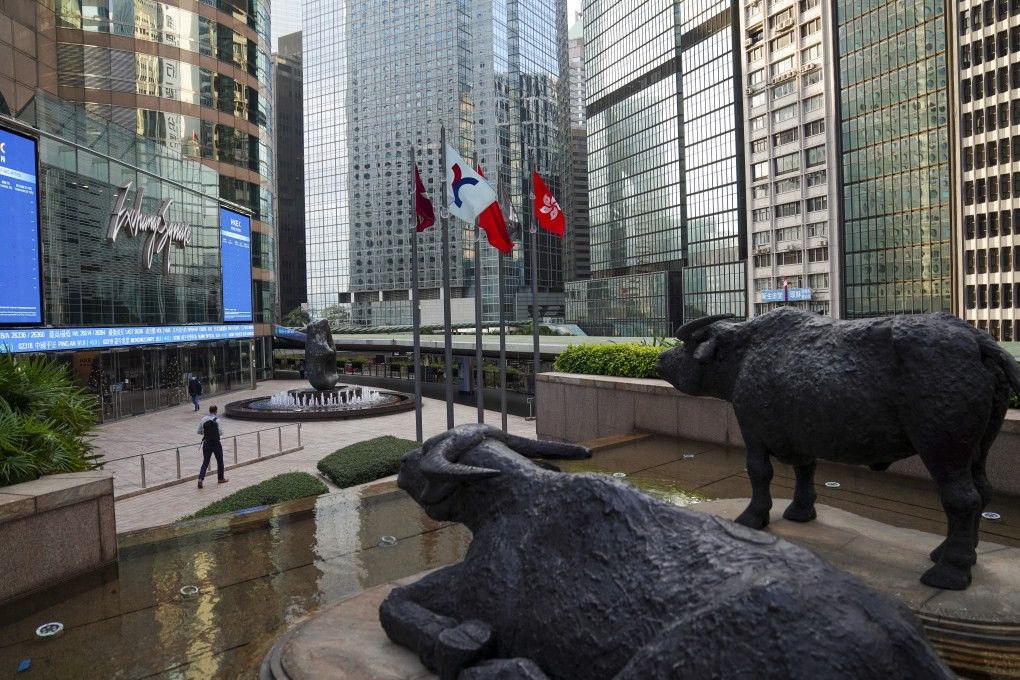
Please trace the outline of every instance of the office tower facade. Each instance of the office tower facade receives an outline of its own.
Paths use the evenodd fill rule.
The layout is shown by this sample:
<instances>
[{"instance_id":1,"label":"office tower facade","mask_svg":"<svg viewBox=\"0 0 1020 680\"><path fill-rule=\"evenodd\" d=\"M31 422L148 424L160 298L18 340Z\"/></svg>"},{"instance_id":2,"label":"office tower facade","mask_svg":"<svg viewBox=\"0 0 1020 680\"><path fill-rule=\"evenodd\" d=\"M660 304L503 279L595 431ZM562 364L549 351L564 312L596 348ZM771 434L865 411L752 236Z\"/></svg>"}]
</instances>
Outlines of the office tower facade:
<instances>
[{"instance_id":1,"label":"office tower facade","mask_svg":"<svg viewBox=\"0 0 1020 680\"><path fill-rule=\"evenodd\" d=\"M953 259L949 106L950 102L947 9L944 0L877 1L866 3L836 0L837 38L842 203L841 240L844 273L843 312L846 318L954 311L952 279ZM986 202L968 207L972 214L989 209ZM975 143L984 139L979 135L966 137Z\"/></svg>"},{"instance_id":2,"label":"office tower facade","mask_svg":"<svg viewBox=\"0 0 1020 680\"><path fill-rule=\"evenodd\" d=\"M701 3L663 0L641 3L594 0L585 6L584 31L586 60L592 280L567 284L567 319L591 333L610 335L670 335L683 320L718 313L746 314L746 288L743 203L742 98L736 94L741 62L734 59L734 7L729 2Z\"/></svg>"},{"instance_id":3,"label":"office tower facade","mask_svg":"<svg viewBox=\"0 0 1020 680\"><path fill-rule=\"evenodd\" d=\"M303 110L303 85L301 51L301 32L280 37L278 42L279 50L273 55L276 102L276 119L275 130L278 196L277 205L280 314L284 315L307 302L305 256Z\"/></svg>"},{"instance_id":4,"label":"office tower facade","mask_svg":"<svg viewBox=\"0 0 1020 680\"><path fill-rule=\"evenodd\" d=\"M1000 341L1015 341L1020 335L1017 308L1020 304L1020 240L1020 173L1016 170L1020 155L1020 136L1016 132L1020 117L1020 42L1020 2L1014 1L968 5L961 3L957 9L956 28L950 33L959 65L955 86L958 94L955 117L960 123L954 144L961 172L953 176L961 200L956 203L955 216L960 227L956 243L962 255L962 265L956 292L961 303L960 316Z\"/></svg>"},{"instance_id":5,"label":"office tower facade","mask_svg":"<svg viewBox=\"0 0 1020 680\"><path fill-rule=\"evenodd\" d=\"M563 274L565 282L588 279L591 274L590 251L590 225L589 218L587 144L584 44L582 15L578 12L569 28L567 45L561 45L560 114L563 121L564 137L567 147L563 155L564 165L562 173L564 180L564 190L561 202L569 227L564 239L563 256Z\"/></svg>"},{"instance_id":6,"label":"office tower facade","mask_svg":"<svg viewBox=\"0 0 1020 680\"><path fill-rule=\"evenodd\" d=\"M559 245L546 234L530 235L523 199L531 166L543 173L554 193L560 190L556 102L557 60L557 6L553 0L510 0L474 5L458 0L446 0L425 6L406 0L384 3L353 4L338 0L311 0L304 2L304 71L306 126L306 244L309 305L317 315L338 305L349 310L351 322L358 325L408 324L411 320L411 237L415 222L411 192L411 150L438 215L441 202L441 128L445 126L447 140L469 163L475 153L489 180L509 186L519 221L510 225L519 245L505 262L512 295L503 304L525 296L530 284L529 238L538 238L540 250L539 278L541 293L554 293L561 282ZM474 320L474 296L481 294L485 321L498 319L497 258L492 247L474 240L474 227L451 217L449 254L453 322ZM439 221L418 236L418 261L423 323L442 321L442 241ZM483 291L474 291L474 267L482 266Z\"/></svg>"},{"instance_id":7,"label":"office tower facade","mask_svg":"<svg viewBox=\"0 0 1020 680\"><path fill-rule=\"evenodd\" d=\"M838 124L838 102L836 92L837 75L832 51L836 41L824 39L835 31L831 8L818 0L767 3L763 0L744 3L742 14L743 48L746 73L744 80L747 195L750 228L748 297L753 315L759 315L780 306L792 306L839 318L841 314L841 268L838 261L840 212Z\"/></svg>"},{"instance_id":8,"label":"office tower facade","mask_svg":"<svg viewBox=\"0 0 1020 680\"><path fill-rule=\"evenodd\" d=\"M173 0L166 2L123 2L119 0L89 0L79 3L57 3L55 13L51 3L37 2L36 11L54 22L53 41L40 42L40 70L54 70L56 92L63 100L80 103L85 109L181 155L197 160L217 172L220 199L234 204L252 216L251 253L254 276L252 291L256 334L270 353L272 324L277 319L274 206L275 198L275 161L273 157L273 93L270 73L268 0L243 0L229 5L208 0L198 3Z\"/></svg>"}]
</instances>

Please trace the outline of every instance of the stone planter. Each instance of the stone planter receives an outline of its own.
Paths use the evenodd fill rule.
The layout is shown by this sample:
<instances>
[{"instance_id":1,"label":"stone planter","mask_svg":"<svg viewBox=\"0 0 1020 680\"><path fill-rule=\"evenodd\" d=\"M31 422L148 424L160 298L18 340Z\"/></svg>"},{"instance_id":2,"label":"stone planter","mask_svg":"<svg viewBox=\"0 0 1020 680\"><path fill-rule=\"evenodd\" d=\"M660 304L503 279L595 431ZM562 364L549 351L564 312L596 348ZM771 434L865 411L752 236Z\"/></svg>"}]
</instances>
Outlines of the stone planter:
<instances>
[{"instance_id":1,"label":"stone planter","mask_svg":"<svg viewBox=\"0 0 1020 680\"><path fill-rule=\"evenodd\" d=\"M70 578L116 562L117 550L112 473L103 471L47 475L35 481L0 488L0 543L4 548L0 553L0 604Z\"/></svg>"},{"instance_id":2,"label":"stone planter","mask_svg":"<svg viewBox=\"0 0 1020 680\"><path fill-rule=\"evenodd\" d=\"M710 397L694 397L681 393L664 380L626 378L549 372L538 375L536 402L536 436L541 439L572 442L588 441L603 437L640 431L706 442L721 446L743 448L744 444L730 403ZM1020 413L1011 408L990 452L986 470L995 490L1020 495ZM889 468L890 472L926 479L931 477L916 455L895 463Z\"/></svg>"}]
</instances>

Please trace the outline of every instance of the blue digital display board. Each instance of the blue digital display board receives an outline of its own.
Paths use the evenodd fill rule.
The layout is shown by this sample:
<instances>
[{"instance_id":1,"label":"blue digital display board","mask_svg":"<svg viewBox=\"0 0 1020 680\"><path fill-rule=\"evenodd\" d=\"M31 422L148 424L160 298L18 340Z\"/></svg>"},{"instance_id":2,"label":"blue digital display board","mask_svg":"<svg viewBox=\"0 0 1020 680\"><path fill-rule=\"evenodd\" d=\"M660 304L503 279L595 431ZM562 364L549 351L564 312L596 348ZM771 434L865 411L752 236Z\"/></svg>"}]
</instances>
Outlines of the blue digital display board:
<instances>
[{"instance_id":1,"label":"blue digital display board","mask_svg":"<svg viewBox=\"0 0 1020 680\"><path fill-rule=\"evenodd\" d=\"M230 325L134 327L74 328L46 328L0 329L0 353L7 352L15 353L86 349L139 345L193 342L254 337L254 327L251 323Z\"/></svg>"},{"instance_id":2,"label":"blue digital display board","mask_svg":"<svg viewBox=\"0 0 1020 680\"><path fill-rule=\"evenodd\" d=\"M252 321L251 231L250 218L222 207L220 211L221 258L224 322Z\"/></svg>"},{"instance_id":3,"label":"blue digital display board","mask_svg":"<svg viewBox=\"0 0 1020 680\"><path fill-rule=\"evenodd\" d=\"M37 193L37 145L35 140L0 129L0 252L5 253L0 279L0 324L29 324L42 322L42 311L40 277L39 224Z\"/></svg>"},{"instance_id":4,"label":"blue digital display board","mask_svg":"<svg viewBox=\"0 0 1020 680\"><path fill-rule=\"evenodd\" d=\"M767 302L798 301L810 301L812 298L812 288L789 288L788 293L784 295L784 291L781 289L765 290L761 291L761 302Z\"/></svg>"}]
</instances>

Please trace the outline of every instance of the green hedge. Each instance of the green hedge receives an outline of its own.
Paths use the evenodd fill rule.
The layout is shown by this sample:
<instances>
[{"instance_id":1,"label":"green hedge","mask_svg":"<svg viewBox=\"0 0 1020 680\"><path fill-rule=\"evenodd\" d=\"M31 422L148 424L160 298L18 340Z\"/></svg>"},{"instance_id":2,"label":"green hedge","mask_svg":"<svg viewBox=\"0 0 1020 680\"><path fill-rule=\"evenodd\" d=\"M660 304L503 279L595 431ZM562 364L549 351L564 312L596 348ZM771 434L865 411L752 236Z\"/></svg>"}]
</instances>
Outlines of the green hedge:
<instances>
[{"instance_id":1,"label":"green hedge","mask_svg":"<svg viewBox=\"0 0 1020 680\"><path fill-rule=\"evenodd\" d=\"M178 521L183 521L238 511L255 507L324 494L328 489L323 482L313 475L303 472L290 472L275 476L258 484L244 488L203 508L194 514L183 517ZM215 476L211 480L215 486Z\"/></svg>"},{"instance_id":2,"label":"green hedge","mask_svg":"<svg viewBox=\"0 0 1020 680\"><path fill-rule=\"evenodd\" d=\"M653 366L660 353L667 348L634 344L583 344L570 346L558 355L554 364L554 370L571 373L640 378L659 378Z\"/></svg>"},{"instance_id":3,"label":"green hedge","mask_svg":"<svg viewBox=\"0 0 1020 680\"><path fill-rule=\"evenodd\" d=\"M330 454L318 462L317 468L338 487L345 488L372 481L395 474L399 471L401 456L421 446L417 441L398 438L387 435L344 447Z\"/></svg>"}]
</instances>

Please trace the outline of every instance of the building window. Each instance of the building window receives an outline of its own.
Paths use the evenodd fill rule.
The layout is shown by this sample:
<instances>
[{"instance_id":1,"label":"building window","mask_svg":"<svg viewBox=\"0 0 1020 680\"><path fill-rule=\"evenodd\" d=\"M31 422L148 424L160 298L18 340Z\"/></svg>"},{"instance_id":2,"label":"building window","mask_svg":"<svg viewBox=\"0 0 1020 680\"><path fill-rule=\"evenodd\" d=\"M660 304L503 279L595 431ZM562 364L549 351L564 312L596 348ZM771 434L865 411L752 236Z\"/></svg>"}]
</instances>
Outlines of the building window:
<instances>
[{"instance_id":1,"label":"building window","mask_svg":"<svg viewBox=\"0 0 1020 680\"><path fill-rule=\"evenodd\" d=\"M829 289L829 274L827 273L808 274L808 286L813 289Z\"/></svg>"},{"instance_id":2,"label":"building window","mask_svg":"<svg viewBox=\"0 0 1020 680\"><path fill-rule=\"evenodd\" d=\"M807 87L822 81L822 73L821 69L816 69L802 77L802 86Z\"/></svg>"},{"instance_id":3,"label":"building window","mask_svg":"<svg viewBox=\"0 0 1020 680\"><path fill-rule=\"evenodd\" d=\"M752 153L759 153L767 151L768 147L768 142L767 138L762 138L751 142L751 149Z\"/></svg>"},{"instance_id":4,"label":"building window","mask_svg":"<svg viewBox=\"0 0 1020 680\"><path fill-rule=\"evenodd\" d=\"M780 108L772 112L772 121L775 125L797 117L797 104L794 103Z\"/></svg>"},{"instance_id":5,"label":"building window","mask_svg":"<svg viewBox=\"0 0 1020 680\"><path fill-rule=\"evenodd\" d=\"M752 198L757 199L767 198L769 195L769 185L767 184L752 186ZM764 164L767 172L768 163L766 161Z\"/></svg>"},{"instance_id":6,"label":"building window","mask_svg":"<svg viewBox=\"0 0 1020 680\"><path fill-rule=\"evenodd\" d=\"M825 154L825 145L819 145L805 150L806 167L811 167L824 164L826 159Z\"/></svg>"},{"instance_id":7,"label":"building window","mask_svg":"<svg viewBox=\"0 0 1020 680\"><path fill-rule=\"evenodd\" d=\"M776 242L787 241L801 240L802 236L802 228L799 226L795 226L778 229L776 231ZM798 210L797 211L799 214L799 205L797 205Z\"/></svg>"},{"instance_id":8,"label":"building window","mask_svg":"<svg viewBox=\"0 0 1020 680\"><path fill-rule=\"evenodd\" d=\"M778 204L775 209L776 218L778 219L800 215L800 201Z\"/></svg>"},{"instance_id":9,"label":"building window","mask_svg":"<svg viewBox=\"0 0 1020 680\"><path fill-rule=\"evenodd\" d=\"M787 265L803 264L803 251L799 248L792 251L787 251L776 253L776 264L780 266Z\"/></svg>"},{"instance_id":10,"label":"building window","mask_svg":"<svg viewBox=\"0 0 1020 680\"><path fill-rule=\"evenodd\" d=\"M753 86L758 85L764 83L766 78L765 74L765 70L763 68L751 72L748 76L748 86Z\"/></svg>"},{"instance_id":11,"label":"building window","mask_svg":"<svg viewBox=\"0 0 1020 680\"><path fill-rule=\"evenodd\" d=\"M797 91L797 85L795 80L790 80L772 88L772 97L773 101L780 99Z\"/></svg>"},{"instance_id":12,"label":"building window","mask_svg":"<svg viewBox=\"0 0 1020 680\"><path fill-rule=\"evenodd\" d=\"M819 43L806 48L801 51L801 63L804 64L821 57L821 44Z\"/></svg>"},{"instance_id":13,"label":"building window","mask_svg":"<svg viewBox=\"0 0 1020 680\"><path fill-rule=\"evenodd\" d=\"M828 234L827 222L815 222L811 223L807 223L806 228L808 237L826 237Z\"/></svg>"},{"instance_id":14,"label":"building window","mask_svg":"<svg viewBox=\"0 0 1020 680\"><path fill-rule=\"evenodd\" d=\"M750 119L750 126L752 131L760 130L765 128L767 123L766 117L765 115L761 115Z\"/></svg>"},{"instance_id":15,"label":"building window","mask_svg":"<svg viewBox=\"0 0 1020 680\"><path fill-rule=\"evenodd\" d=\"M755 246L768 245L771 241L771 231L761 231L753 233L752 238L752 245Z\"/></svg>"},{"instance_id":16,"label":"building window","mask_svg":"<svg viewBox=\"0 0 1020 680\"><path fill-rule=\"evenodd\" d=\"M752 48L748 51L748 61L749 63L760 60L764 57L765 53L763 44Z\"/></svg>"},{"instance_id":17,"label":"building window","mask_svg":"<svg viewBox=\"0 0 1020 680\"><path fill-rule=\"evenodd\" d=\"M797 141L799 137L799 131L797 127L774 134L773 137L773 146L777 147L783 145Z\"/></svg>"},{"instance_id":18,"label":"building window","mask_svg":"<svg viewBox=\"0 0 1020 680\"><path fill-rule=\"evenodd\" d=\"M823 118L822 120L812 121L804 125L805 137L809 137L825 133L825 122Z\"/></svg>"},{"instance_id":19,"label":"building window","mask_svg":"<svg viewBox=\"0 0 1020 680\"><path fill-rule=\"evenodd\" d=\"M793 44L795 40L795 32L787 32L777 37L770 41L770 51L774 53Z\"/></svg>"},{"instance_id":20,"label":"building window","mask_svg":"<svg viewBox=\"0 0 1020 680\"><path fill-rule=\"evenodd\" d=\"M821 21L820 17L817 17L804 23L800 28L800 32L802 39L820 31L821 27Z\"/></svg>"},{"instance_id":21,"label":"building window","mask_svg":"<svg viewBox=\"0 0 1020 680\"><path fill-rule=\"evenodd\" d=\"M771 267L772 263L772 254L758 254L754 256L754 265L756 268Z\"/></svg>"},{"instance_id":22,"label":"building window","mask_svg":"<svg viewBox=\"0 0 1020 680\"><path fill-rule=\"evenodd\" d=\"M755 181L769 177L769 161L763 161L758 163L754 163L752 166L752 180Z\"/></svg>"},{"instance_id":23,"label":"building window","mask_svg":"<svg viewBox=\"0 0 1020 680\"><path fill-rule=\"evenodd\" d=\"M800 155L798 151L793 153L779 156L774 159L775 173L777 176L788 172L798 171L800 168Z\"/></svg>"},{"instance_id":24,"label":"building window","mask_svg":"<svg viewBox=\"0 0 1020 680\"><path fill-rule=\"evenodd\" d=\"M827 180L826 177L826 170L821 170L805 174L806 186L809 188L825 185Z\"/></svg>"},{"instance_id":25,"label":"building window","mask_svg":"<svg viewBox=\"0 0 1020 680\"><path fill-rule=\"evenodd\" d=\"M752 213L752 218L753 222L766 222L770 220L770 208L761 208L755 209Z\"/></svg>"},{"instance_id":26,"label":"building window","mask_svg":"<svg viewBox=\"0 0 1020 680\"><path fill-rule=\"evenodd\" d=\"M808 198L806 202L806 208L807 212L813 212L827 210L827 196L817 196L819 197Z\"/></svg>"},{"instance_id":27,"label":"building window","mask_svg":"<svg viewBox=\"0 0 1020 680\"><path fill-rule=\"evenodd\" d=\"M778 181L775 184L775 191L776 195L798 190L800 187L800 177L794 177Z\"/></svg>"},{"instance_id":28,"label":"building window","mask_svg":"<svg viewBox=\"0 0 1020 680\"><path fill-rule=\"evenodd\" d=\"M824 104L823 95L819 94L805 99L803 101L803 112L806 114L821 108Z\"/></svg>"},{"instance_id":29,"label":"building window","mask_svg":"<svg viewBox=\"0 0 1020 680\"><path fill-rule=\"evenodd\" d=\"M809 249L808 254L808 259L809 263L820 262L827 262L829 259L829 251L827 247L820 247Z\"/></svg>"}]
</instances>

